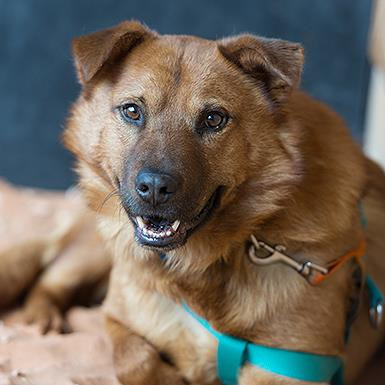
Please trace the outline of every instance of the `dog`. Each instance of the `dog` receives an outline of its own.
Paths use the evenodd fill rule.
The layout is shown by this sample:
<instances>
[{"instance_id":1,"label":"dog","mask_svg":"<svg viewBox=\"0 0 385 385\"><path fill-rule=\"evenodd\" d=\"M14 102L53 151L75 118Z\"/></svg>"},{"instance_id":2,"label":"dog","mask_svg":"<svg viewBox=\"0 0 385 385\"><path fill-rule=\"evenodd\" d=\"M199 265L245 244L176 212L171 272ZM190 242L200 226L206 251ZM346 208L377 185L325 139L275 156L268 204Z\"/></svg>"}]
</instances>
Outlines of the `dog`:
<instances>
[{"instance_id":1,"label":"dog","mask_svg":"<svg viewBox=\"0 0 385 385\"><path fill-rule=\"evenodd\" d=\"M385 292L385 173L364 155L337 114L299 89L305 51L300 44L246 34L214 41L191 36L160 35L136 21L126 21L112 28L73 39L74 64L83 90L72 108L64 135L64 143L77 159L79 183L91 207L98 211L99 228L114 258L108 293L104 306L107 330L111 338L117 377L123 385L219 384L217 354L219 343L215 333L256 346L300 352L344 359L348 384L354 379L380 345L384 335L384 325L379 323L381 303L374 314L378 329L372 329L368 316L369 298L362 281L369 273L381 291ZM306 377L287 375L244 361L235 371L239 385L286 384L314 384ZM354 319L347 343L347 319ZM272 364L280 366L279 354ZM336 266L327 270L333 260Z\"/></svg>"},{"instance_id":2,"label":"dog","mask_svg":"<svg viewBox=\"0 0 385 385\"><path fill-rule=\"evenodd\" d=\"M42 333L50 331L68 331L68 327L63 316L66 310L75 304L89 305L100 302L105 294L111 262L96 227L95 214L88 210L80 193L75 188L64 192L18 187L13 186L0 179L0 218L2 218L0 229L0 311L5 314L6 309L14 308L22 303L19 309L6 317L8 323L18 322L35 324Z\"/></svg>"}]
</instances>

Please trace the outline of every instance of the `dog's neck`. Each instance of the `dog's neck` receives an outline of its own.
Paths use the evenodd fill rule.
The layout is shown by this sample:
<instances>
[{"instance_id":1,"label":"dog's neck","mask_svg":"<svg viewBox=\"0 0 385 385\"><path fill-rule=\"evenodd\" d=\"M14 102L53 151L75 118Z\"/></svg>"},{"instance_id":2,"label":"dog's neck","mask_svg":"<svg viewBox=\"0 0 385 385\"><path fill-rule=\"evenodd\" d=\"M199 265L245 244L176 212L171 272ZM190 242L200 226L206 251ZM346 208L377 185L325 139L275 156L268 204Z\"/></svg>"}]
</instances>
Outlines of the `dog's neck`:
<instances>
[{"instance_id":1,"label":"dog's neck","mask_svg":"<svg viewBox=\"0 0 385 385\"><path fill-rule=\"evenodd\" d=\"M335 325L326 325L317 325L318 337L323 336L325 345L318 343L318 353L331 354L330 346L338 346L330 341L340 341L339 348L343 347L343 330L345 326L346 308L345 302L349 295L351 274L350 269L345 270L336 278L332 277L320 287L313 289L308 282L295 271L282 264L275 264L264 267L255 266L247 256L247 242L232 249L230 255L215 262L203 272L195 271L181 273L180 269L171 281L179 294L179 299L186 302L197 312L208 320L214 327L223 332L259 343L306 350L314 347L311 337L303 338L303 334L309 334L317 320L321 323L329 318L324 315L332 309L335 313ZM323 247L319 245L313 246L305 243L291 242L295 247L289 248L288 253L297 260L310 260L314 262L330 261L344 254L359 241L361 234L353 225L351 231L334 243ZM292 331L284 327L285 323L292 324L298 323L299 327ZM274 235L267 231L263 233L266 239L274 239Z\"/></svg>"}]
</instances>

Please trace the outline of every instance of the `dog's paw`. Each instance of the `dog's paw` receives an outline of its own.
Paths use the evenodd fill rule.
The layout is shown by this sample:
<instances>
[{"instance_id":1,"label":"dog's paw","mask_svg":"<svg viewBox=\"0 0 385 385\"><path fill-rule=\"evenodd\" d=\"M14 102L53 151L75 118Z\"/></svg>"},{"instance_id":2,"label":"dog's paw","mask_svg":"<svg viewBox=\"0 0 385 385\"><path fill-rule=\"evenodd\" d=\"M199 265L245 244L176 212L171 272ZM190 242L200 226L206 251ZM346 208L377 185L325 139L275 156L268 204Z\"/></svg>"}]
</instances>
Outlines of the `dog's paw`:
<instances>
[{"instance_id":1,"label":"dog's paw","mask_svg":"<svg viewBox=\"0 0 385 385\"><path fill-rule=\"evenodd\" d=\"M179 372L176 367L165 362L159 357L158 353L155 349L149 353L154 353L155 360L150 358L140 363L136 362L135 366L127 365L127 360L125 366L121 363L115 366L117 377L122 385L191 385Z\"/></svg>"},{"instance_id":2,"label":"dog's paw","mask_svg":"<svg viewBox=\"0 0 385 385\"><path fill-rule=\"evenodd\" d=\"M117 372L117 377L121 385L179 385L190 385L190 383L179 374L174 368L170 367L158 367L151 376L145 375L144 376L132 375L132 373L122 372Z\"/></svg>"},{"instance_id":3,"label":"dog's paw","mask_svg":"<svg viewBox=\"0 0 385 385\"><path fill-rule=\"evenodd\" d=\"M35 326L39 329L40 333L45 334L52 331L54 332L61 333L67 331L67 326L62 314L59 308L55 305L47 301L43 301L45 302L31 303L26 305L20 312L19 317L19 321L23 323L36 325Z\"/></svg>"}]
</instances>

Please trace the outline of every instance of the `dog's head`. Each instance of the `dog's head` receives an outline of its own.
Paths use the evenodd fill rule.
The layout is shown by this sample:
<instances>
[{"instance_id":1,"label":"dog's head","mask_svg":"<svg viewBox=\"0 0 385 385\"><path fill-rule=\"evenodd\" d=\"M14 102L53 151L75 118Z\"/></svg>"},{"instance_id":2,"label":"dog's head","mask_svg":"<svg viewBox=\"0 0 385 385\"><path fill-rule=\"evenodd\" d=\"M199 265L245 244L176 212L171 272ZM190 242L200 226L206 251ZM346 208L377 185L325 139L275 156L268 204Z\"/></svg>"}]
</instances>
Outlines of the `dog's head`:
<instances>
[{"instance_id":1,"label":"dog's head","mask_svg":"<svg viewBox=\"0 0 385 385\"><path fill-rule=\"evenodd\" d=\"M303 62L303 50L298 44L246 35L215 41L211 41L189 36L160 36L137 22L124 22L116 27L75 39L73 46L76 67L83 91L73 110L65 136L66 145L78 156L82 183L91 198L91 203L96 210L105 204L105 197L111 192L124 209L134 226L136 239L142 245L157 249L173 249L185 243L191 234L199 234L204 227L212 239L247 228L246 223L251 224L258 212L262 214L273 209L296 174L295 136L285 122L285 106L291 92L299 83ZM110 214L118 216L119 210L110 209Z\"/></svg>"}]
</instances>

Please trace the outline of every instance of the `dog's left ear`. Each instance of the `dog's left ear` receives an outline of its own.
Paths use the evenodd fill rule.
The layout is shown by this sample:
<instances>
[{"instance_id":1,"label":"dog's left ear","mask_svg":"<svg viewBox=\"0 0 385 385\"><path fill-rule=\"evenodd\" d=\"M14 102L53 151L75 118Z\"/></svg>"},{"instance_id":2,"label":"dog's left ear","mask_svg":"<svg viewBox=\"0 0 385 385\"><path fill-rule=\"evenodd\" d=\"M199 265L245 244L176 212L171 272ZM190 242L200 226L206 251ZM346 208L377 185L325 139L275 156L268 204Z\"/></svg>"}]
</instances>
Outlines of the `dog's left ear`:
<instances>
[{"instance_id":1,"label":"dog's left ear","mask_svg":"<svg viewBox=\"0 0 385 385\"><path fill-rule=\"evenodd\" d=\"M300 44L292 43L287 41L275 39L268 39L250 35L241 35L237 37L224 39L218 42L218 48L225 58L234 63L245 72L256 80L262 83L264 88L273 100L279 102L284 100L293 88L298 87L300 81L304 60L304 49Z\"/></svg>"}]
</instances>

